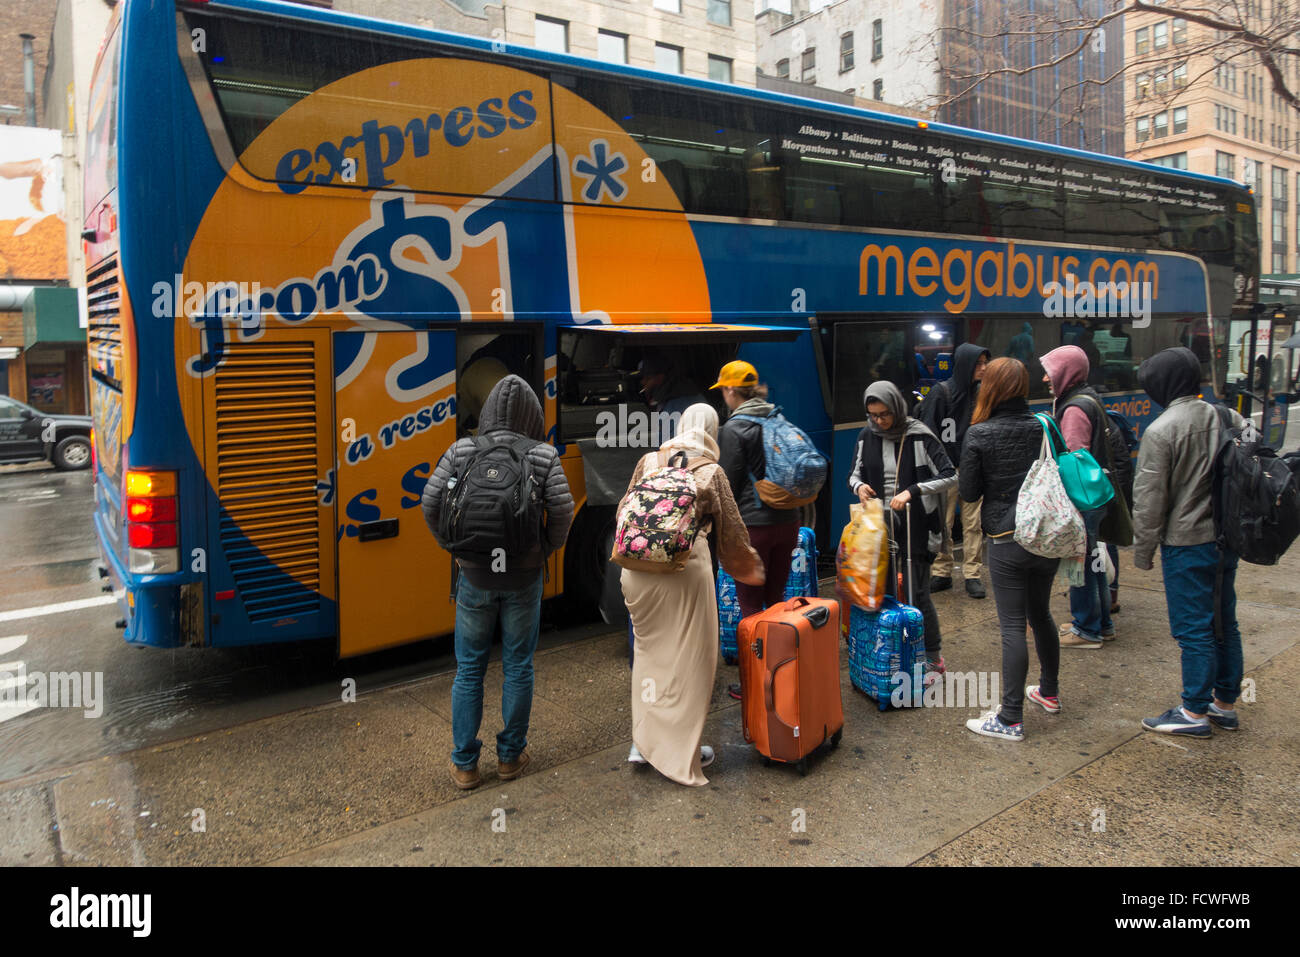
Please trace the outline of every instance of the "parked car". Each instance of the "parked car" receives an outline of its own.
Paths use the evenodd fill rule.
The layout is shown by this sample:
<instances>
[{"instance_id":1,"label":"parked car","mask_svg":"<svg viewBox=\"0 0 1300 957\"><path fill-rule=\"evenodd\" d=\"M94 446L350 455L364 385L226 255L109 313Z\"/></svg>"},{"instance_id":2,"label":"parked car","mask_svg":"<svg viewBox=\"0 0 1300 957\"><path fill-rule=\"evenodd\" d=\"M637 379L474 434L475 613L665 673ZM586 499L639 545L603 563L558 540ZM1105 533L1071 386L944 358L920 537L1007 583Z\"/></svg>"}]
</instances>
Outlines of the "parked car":
<instances>
[{"instance_id":1,"label":"parked car","mask_svg":"<svg viewBox=\"0 0 1300 957\"><path fill-rule=\"evenodd\" d=\"M0 396L0 465L46 460L63 470L77 470L89 468L92 460L91 447L91 416L45 413L7 396Z\"/></svg>"}]
</instances>

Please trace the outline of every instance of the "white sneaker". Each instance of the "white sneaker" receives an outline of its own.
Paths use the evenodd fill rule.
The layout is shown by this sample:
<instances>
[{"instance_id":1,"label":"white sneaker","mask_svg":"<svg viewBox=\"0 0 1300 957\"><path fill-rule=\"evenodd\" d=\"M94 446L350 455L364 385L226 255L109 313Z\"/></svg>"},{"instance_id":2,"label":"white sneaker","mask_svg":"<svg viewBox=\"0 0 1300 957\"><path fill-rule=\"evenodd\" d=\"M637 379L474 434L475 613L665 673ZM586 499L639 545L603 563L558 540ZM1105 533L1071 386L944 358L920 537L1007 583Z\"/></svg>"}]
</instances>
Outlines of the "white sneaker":
<instances>
[{"instance_id":1,"label":"white sneaker","mask_svg":"<svg viewBox=\"0 0 1300 957\"><path fill-rule=\"evenodd\" d=\"M705 767L711 764L715 758L715 752L710 746L702 745L700 749L701 757L701 767Z\"/></svg>"},{"instance_id":2,"label":"white sneaker","mask_svg":"<svg viewBox=\"0 0 1300 957\"><path fill-rule=\"evenodd\" d=\"M627 759L629 763L643 765L648 763L644 757L641 754L635 744L632 744Z\"/></svg>"}]
</instances>

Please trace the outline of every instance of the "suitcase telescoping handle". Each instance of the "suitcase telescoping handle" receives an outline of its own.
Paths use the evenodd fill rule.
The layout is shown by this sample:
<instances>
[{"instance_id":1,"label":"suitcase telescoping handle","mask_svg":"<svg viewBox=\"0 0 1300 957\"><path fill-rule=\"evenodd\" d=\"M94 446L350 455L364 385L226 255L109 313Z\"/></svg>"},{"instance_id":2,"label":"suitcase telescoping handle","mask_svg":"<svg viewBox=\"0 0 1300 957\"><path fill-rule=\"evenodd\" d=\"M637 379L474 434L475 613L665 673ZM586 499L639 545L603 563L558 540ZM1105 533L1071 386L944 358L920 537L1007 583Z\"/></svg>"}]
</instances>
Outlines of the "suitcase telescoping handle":
<instances>
[{"instance_id":1,"label":"suitcase telescoping handle","mask_svg":"<svg viewBox=\"0 0 1300 957\"><path fill-rule=\"evenodd\" d=\"M910 510L911 512L911 501L909 500L905 506L906 541L907 545L907 556L906 569L908 597L908 604L914 606L913 595L912 556L911 529Z\"/></svg>"}]
</instances>

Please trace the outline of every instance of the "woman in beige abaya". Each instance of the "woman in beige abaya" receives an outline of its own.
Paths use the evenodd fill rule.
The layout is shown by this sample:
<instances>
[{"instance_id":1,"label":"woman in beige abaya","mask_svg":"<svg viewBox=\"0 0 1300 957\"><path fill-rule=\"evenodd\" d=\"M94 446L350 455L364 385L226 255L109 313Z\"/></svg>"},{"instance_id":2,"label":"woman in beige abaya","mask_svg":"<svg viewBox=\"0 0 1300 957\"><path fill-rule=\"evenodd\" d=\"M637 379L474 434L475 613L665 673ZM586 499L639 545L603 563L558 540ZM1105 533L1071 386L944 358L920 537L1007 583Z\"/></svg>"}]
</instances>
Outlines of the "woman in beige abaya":
<instances>
[{"instance_id":1,"label":"woman in beige abaya","mask_svg":"<svg viewBox=\"0 0 1300 957\"><path fill-rule=\"evenodd\" d=\"M628 490L647 473L666 465L673 452L685 451L692 466L702 457L708 463L692 471L697 487L696 513L699 530L684 570L666 574L622 568L622 588L633 625L635 646L631 700L633 745L628 760L634 763L649 763L670 779L685 785L699 786L709 783L701 768L713 760L713 749L700 746L704 723L711 703L718 656L718 614L708 535L711 526L716 533L721 566L737 580L757 586L765 582L762 564L749 539L724 472L717 464L718 415L712 407L702 403L689 406L679 422L677 435L639 461Z\"/></svg>"}]
</instances>

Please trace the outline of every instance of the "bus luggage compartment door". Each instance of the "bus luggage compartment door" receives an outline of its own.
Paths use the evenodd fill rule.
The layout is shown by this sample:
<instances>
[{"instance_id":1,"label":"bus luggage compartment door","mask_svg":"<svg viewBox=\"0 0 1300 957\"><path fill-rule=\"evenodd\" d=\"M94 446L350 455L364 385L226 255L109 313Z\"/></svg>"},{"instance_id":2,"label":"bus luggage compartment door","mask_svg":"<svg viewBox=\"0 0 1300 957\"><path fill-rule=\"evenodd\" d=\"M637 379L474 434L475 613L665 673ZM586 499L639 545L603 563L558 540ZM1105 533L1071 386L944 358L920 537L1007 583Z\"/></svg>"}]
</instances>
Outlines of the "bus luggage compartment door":
<instances>
[{"instance_id":1,"label":"bus luggage compartment door","mask_svg":"<svg viewBox=\"0 0 1300 957\"><path fill-rule=\"evenodd\" d=\"M454 605L449 598L450 558L437 544L426 525L421 507L421 493L441 455L456 439L455 333L451 331L338 331L333 334L337 452L337 550L339 585L339 656L358 655L449 631L454 625Z\"/></svg>"}]
</instances>

